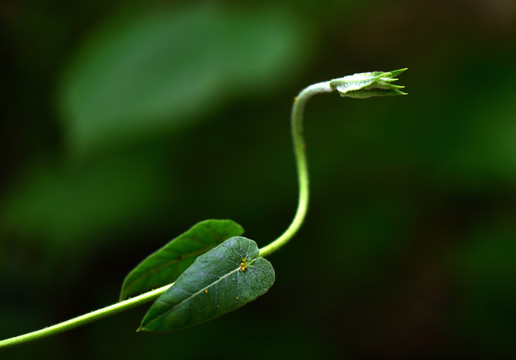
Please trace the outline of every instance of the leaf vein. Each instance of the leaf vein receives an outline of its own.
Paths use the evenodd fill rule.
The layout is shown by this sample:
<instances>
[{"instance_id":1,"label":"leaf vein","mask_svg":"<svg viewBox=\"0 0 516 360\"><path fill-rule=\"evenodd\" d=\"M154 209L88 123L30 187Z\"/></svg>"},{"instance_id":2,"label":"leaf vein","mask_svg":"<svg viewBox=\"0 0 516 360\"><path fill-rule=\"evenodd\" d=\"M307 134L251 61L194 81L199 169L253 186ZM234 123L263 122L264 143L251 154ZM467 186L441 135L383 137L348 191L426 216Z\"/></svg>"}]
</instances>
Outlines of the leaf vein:
<instances>
[{"instance_id":1,"label":"leaf vein","mask_svg":"<svg viewBox=\"0 0 516 360\"><path fill-rule=\"evenodd\" d=\"M203 254L210 249L200 249L200 250L186 254L186 255L176 257L176 258L172 259L167 262L157 266L155 266L150 269L131 281L124 287L125 291L123 292L127 293L139 282L153 273L159 272L164 268L168 267L176 263L189 258Z\"/></svg>"},{"instance_id":2,"label":"leaf vein","mask_svg":"<svg viewBox=\"0 0 516 360\"><path fill-rule=\"evenodd\" d=\"M204 294L204 290L208 287L217 286L218 282L219 283L233 274L239 272L240 270L240 266L235 269L222 276L218 279L212 283L202 288L196 292L185 298L176 304L170 309L167 310L158 316L156 317L148 323L145 325L147 326L151 324L155 321L171 311L172 310L180 306L187 301L194 298L200 294ZM189 306L191 313L193 310L193 306ZM174 287L170 288L173 292Z\"/></svg>"}]
</instances>

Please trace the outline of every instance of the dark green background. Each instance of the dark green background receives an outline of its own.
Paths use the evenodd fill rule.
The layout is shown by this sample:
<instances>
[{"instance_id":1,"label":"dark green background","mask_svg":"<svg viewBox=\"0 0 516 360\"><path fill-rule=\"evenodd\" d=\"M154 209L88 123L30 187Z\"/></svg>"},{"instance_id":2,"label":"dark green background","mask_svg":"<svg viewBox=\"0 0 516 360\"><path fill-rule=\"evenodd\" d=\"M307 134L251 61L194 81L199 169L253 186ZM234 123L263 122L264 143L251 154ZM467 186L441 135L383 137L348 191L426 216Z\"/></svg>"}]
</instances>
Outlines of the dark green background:
<instances>
[{"instance_id":1,"label":"dark green background","mask_svg":"<svg viewBox=\"0 0 516 360\"><path fill-rule=\"evenodd\" d=\"M422 358L441 355L492 357L516 354L516 3L510 0L406 1L203 1L194 6L191 1L50 1L24 0L0 4L1 37L0 126L0 333L1 339L40 328L115 302L125 274L147 255L203 218L231 218L245 226L245 235L263 246L287 228L296 207L297 186L289 130L291 99L306 85L357 72L409 68L400 78L410 96L357 101L327 95L316 98L307 106L305 126L312 179L312 201L307 221L291 244L269 258L276 270L277 281L268 294L244 308L205 325L174 333L159 335L135 333L146 306L54 337L0 352L1 359L48 359L229 358Z\"/></svg>"}]
</instances>

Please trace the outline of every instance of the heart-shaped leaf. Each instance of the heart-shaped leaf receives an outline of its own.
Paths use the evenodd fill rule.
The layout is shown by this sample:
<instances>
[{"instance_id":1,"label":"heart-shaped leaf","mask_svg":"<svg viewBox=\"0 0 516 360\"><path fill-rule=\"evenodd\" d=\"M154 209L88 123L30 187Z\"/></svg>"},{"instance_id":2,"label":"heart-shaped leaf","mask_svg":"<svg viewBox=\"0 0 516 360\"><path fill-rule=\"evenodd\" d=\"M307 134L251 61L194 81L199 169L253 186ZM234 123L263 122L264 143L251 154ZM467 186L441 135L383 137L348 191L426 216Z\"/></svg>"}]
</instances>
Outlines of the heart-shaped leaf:
<instances>
[{"instance_id":1,"label":"heart-shaped leaf","mask_svg":"<svg viewBox=\"0 0 516 360\"><path fill-rule=\"evenodd\" d=\"M124 300L128 297L133 296L146 291L172 283L194 262L195 258L213 248L229 238L243 233L243 228L238 224L231 220L207 220L198 223L190 229L172 240L167 244L156 252L150 255L128 274L124 281L121 292L120 300Z\"/></svg>"},{"instance_id":2,"label":"heart-shaped leaf","mask_svg":"<svg viewBox=\"0 0 516 360\"><path fill-rule=\"evenodd\" d=\"M176 330L192 326L215 318L223 314L237 309L267 292L274 282L275 276L274 270L269 261L259 256L259 249L254 241L240 236L234 236L203 255L199 256L195 261L177 280L169 289L156 300L145 316L138 330L153 331L167 331Z\"/></svg>"}]
</instances>

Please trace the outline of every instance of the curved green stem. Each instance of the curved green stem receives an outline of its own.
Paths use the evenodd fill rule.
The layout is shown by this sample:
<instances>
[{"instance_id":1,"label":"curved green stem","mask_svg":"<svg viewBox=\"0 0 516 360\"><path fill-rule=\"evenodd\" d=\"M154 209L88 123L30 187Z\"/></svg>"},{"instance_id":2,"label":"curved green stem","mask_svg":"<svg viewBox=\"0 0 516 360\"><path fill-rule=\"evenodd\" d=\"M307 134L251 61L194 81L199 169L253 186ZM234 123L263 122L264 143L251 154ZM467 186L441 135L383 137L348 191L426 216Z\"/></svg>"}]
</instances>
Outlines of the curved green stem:
<instances>
[{"instance_id":1,"label":"curved green stem","mask_svg":"<svg viewBox=\"0 0 516 360\"><path fill-rule=\"evenodd\" d=\"M103 318L132 308L151 301L157 298L169 288L172 284L167 285L140 295L117 303L91 312L46 328L25 334L0 341L0 348L11 346L49 336L57 334Z\"/></svg>"},{"instance_id":2,"label":"curved green stem","mask_svg":"<svg viewBox=\"0 0 516 360\"><path fill-rule=\"evenodd\" d=\"M260 256L268 256L286 244L299 230L305 218L308 209L309 195L309 179L307 162L305 149L306 149L303 133L303 114L306 103L312 96L321 93L327 93L335 90L330 86L330 81L311 85L300 92L298 96L294 99L291 118L291 130L297 167L299 188L299 197L297 211L291 224L283 234L266 246L260 249Z\"/></svg>"},{"instance_id":3,"label":"curved green stem","mask_svg":"<svg viewBox=\"0 0 516 360\"><path fill-rule=\"evenodd\" d=\"M309 196L309 181L303 134L302 118L305 105L309 98L316 94L333 91L328 82L323 82L309 86L305 89L295 98L292 110L291 129L298 172L299 186L299 201L297 211L293 221L286 231L279 237L268 245L260 250L260 256L266 256L272 253L278 249L291 239L297 233L303 222L307 211ZM159 288L129 299L91 312L46 328L11 338L0 341L0 348L11 346L57 334L129 309L154 300L167 290L173 283Z\"/></svg>"},{"instance_id":4,"label":"curved green stem","mask_svg":"<svg viewBox=\"0 0 516 360\"><path fill-rule=\"evenodd\" d=\"M374 72L360 73L311 85L301 91L297 98L295 98L292 110L291 126L293 142L298 174L299 190L299 199L296 213L292 222L284 233L268 245L260 249L260 255L265 256L269 255L276 251L286 244L299 230L306 216L309 198L309 180L303 133L303 112L307 101L313 96L320 93L326 93L337 91L342 97L359 98L366 98L380 96L407 95L401 89L405 87L392 84L399 79L394 78L405 71L407 68L386 72Z\"/></svg>"},{"instance_id":5,"label":"curved green stem","mask_svg":"<svg viewBox=\"0 0 516 360\"><path fill-rule=\"evenodd\" d=\"M393 77L398 75L407 69L402 69L389 72L381 72L361 73L311 85L300 92L294 101L292 111L291 128L298 174L299 190L299 200L297 210L292 222L284 233L268 245L260 249L260 256L268 256L286 244L299 230L307 213L309 197L309 180L303 133L303 112L307 101L316 94L338 91L342 97L365 98L374 96L397 95L406 95L400 90L403 86L392 85L397 79ZM0 348L10 346L56 334L120 312L151 301L157 298L170 287L172 283L132 298L80 316L64 322L33 332L0 341Z\"/></svg>"}]
</instances>

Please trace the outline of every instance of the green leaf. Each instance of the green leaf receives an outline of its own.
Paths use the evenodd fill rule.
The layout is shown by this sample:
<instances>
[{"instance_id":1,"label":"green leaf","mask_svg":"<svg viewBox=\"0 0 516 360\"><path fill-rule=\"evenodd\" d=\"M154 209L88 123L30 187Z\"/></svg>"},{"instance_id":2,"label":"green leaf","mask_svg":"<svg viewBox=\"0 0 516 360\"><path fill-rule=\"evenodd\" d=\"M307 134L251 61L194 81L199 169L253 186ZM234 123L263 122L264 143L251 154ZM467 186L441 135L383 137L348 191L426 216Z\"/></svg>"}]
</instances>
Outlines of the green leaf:
<instances>
[{"instance_id":1,"label":"green leaf","mask_svg":"<svg viewBox=\"0 0 516 360\"><path fill-rule=\"evenodd\" d=\"M267 292L274 282L275 276L274 270L269 261L259 256L259 250L255 242L243 237L237 236L231 238L205 254L198 257L190 268L186 270L168 290L157 299L146 314L138 331L167 331L176 330L192 326L215 318L223 314L237 309Z\"/></svg>"},{"instance_id":2,"label":"green leaf","mask_svg":"<svg viewBox=\"0 0 516 360\"><path fill-rule=\"evenodd\" d=\"M120 296L120 300L172 283L193 263L196 257L204 253L218 245L227 239L234 236L241 235L244 230L240 225L230 220L206 220L198 223L184 233L175 238L163 247L143 260L139 265L128 274L124 281Z\"/></svg>"}]
</instances>

